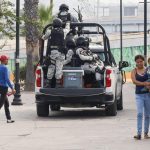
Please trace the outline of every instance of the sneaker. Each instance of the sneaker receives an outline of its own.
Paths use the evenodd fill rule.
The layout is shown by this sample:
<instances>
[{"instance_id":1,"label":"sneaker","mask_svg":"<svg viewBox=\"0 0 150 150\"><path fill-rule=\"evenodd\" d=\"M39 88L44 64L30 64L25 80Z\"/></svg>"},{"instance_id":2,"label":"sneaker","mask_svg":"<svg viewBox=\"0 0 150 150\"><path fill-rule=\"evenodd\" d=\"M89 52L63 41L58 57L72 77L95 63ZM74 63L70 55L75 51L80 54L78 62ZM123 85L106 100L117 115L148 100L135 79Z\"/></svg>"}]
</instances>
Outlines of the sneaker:
<instances>
[{"instance_id":1,"label":"sneaker","mask_svg":"<svg viewBox=\"0 0 150 150\"><path fill-rule=\"evenodd\" d=\"M136 135L135 134L134 139L139 140L141 140L141 135Z\"/></svg>"},{"instance_id":2,"label":"sneaker","mask_svg":"<svg viewBox=\"0 0 150 150\"><path fill-rule=\"evenodd\" d=\"M146 132L144 135L144 139L150 139L150 137Z\"/></svg>"},{"instance_id":3,"label":"sneaker","mask_svg":"<svg viewBox=\"0 0 150 150\"><path fill-rule=\"evenodd\" d=\"M14 123L16 121L12 120L7 120L7 123Z\"/></svg>"}]
</instances>

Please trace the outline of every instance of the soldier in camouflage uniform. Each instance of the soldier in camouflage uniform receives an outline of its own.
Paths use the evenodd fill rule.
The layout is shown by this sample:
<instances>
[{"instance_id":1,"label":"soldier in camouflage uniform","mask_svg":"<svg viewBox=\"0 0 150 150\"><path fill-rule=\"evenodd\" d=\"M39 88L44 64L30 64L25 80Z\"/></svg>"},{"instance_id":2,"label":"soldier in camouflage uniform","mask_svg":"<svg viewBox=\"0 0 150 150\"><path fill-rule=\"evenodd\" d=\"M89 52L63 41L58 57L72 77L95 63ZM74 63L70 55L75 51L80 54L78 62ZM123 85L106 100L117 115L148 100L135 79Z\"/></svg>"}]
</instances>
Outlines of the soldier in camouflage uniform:
<instances>
[{"instance_id":1,"label":"soldier in camouflage uniform","mask_svg":"<svg viewBox=\"0 0 150 150\"><path fill-rule=\"evenodd\" d=\"M55 73L56 82L56 86L58 86L59 87L62 76L62 73L63 63L65 59L65 38L67 34L70 30L70 24L68 21L66 24L66 28L63 29L62 27L62 23L61 19L57 18L53 20L53 27L52 29L47 31L45 35L42 36L42 39L47 40L45 39L49 39L50 44L49 51L49 55L51 63L50 64L48 68L47 77L49 81L49 85L51 84L51 80Z\"/></svg>"},{"instance_id":2,"label":"soldier in camouflage uniform","mask_svg":"<svg viewBox=\"0 0 150 150\"><path fill-rule=\"evenodd\" d=\"M96 80L100 80L103 78L101 78L104 71L104 64L100 59L97 54L94 54L90 51L89 46L89 39L81 36L77 38L76 43L77 47L76 52L76 54L80 59L81 68L84 70L90 71L94 73L95 73L96 77Z\"/></svg>"}]
</instances>

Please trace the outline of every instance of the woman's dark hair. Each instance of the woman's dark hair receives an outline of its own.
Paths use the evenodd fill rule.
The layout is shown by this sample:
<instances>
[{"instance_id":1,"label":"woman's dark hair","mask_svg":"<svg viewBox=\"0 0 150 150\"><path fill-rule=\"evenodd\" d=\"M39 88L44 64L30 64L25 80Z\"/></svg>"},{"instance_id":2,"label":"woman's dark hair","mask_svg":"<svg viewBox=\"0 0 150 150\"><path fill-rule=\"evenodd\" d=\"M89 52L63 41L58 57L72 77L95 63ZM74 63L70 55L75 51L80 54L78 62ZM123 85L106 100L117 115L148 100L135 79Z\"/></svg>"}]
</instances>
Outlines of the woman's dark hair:
<instances>
[{"instance_id":1,"label":"woman's dark hair","mask_svg":"<svg viewBox=\"0 0 150 150\"><path fill-rule=\"evenodd\" d=\"M145 60L143 55L136 55L135 57L135 61L138 59L140 59L144 61Z\"/></svg>"}]
</instances>

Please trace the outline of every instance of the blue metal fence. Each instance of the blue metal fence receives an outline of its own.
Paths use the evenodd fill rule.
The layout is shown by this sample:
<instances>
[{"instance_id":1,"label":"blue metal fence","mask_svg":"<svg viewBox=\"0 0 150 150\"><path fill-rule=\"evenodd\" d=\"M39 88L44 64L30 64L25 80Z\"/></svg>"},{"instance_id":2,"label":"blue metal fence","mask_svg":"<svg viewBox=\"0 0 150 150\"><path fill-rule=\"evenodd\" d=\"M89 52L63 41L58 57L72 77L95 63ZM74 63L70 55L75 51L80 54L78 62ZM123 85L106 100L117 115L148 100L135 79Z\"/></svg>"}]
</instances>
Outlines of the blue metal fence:
<instances>
[{"instance_id":1,"label":"blue metal fence","mask_svg":"<svg viewBox=\"0 0 150 150\"><path fill-rule=\"evenodd\" d=\"M144 55L144 46L136 46L132 47L127 47L123 48L123 59L124 61L128 61L130 65L130 66L124 69L127 71L131 71L135 66L134 57L139 54ZM114 56L117 63L118 64L120 60L120 49L118 48L114 49L111 49L111 51ZM150 44L147 48L147 54L149 58L150 56Z\"/></svg>"},{"instance_id":2,"label":"blue metal fence","mask_svg":"<svg viewBox=\"0 0 150 150\"><path fill-rule=\"evenodd\" d=\"M123 48L123 59L124 61L128 61L130 65L129 67L124 70L128 71L131 71L135 66L134 57L139 54L142 54L143 56L144 52L144 46L138 46L134 47L127 47ZM114 48L116 49L111 49L112 53L114 56L117 63L118 64L120 60L120 49L118 48ZM15 69L15 61L14 59L10 59L8 65L9 69L12 71L16 70ZM26 57L22 57L24 58L20 58L20 67L22 67L26 65L26 61L27 61ZM150 58L150 44L147 49L148 51L147 53Z\"/></svg>"}]
</instances>

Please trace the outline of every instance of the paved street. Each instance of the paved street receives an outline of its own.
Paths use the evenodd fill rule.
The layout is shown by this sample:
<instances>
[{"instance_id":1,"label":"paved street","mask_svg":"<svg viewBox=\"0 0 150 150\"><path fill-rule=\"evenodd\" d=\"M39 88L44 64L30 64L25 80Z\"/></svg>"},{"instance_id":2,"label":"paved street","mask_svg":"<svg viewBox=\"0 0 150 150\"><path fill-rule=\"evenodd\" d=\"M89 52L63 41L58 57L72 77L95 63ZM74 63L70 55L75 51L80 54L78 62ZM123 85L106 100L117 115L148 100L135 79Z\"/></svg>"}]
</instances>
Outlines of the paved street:
<instances>
[{"instance_id":1,"label":"paved street","mask_svg":"<svg viewBox=\"0 0 150 150\"><path fill-rule=\"evenodd\" d=\"M136 113L134 99L134 86L129 83L124 86L124 94L123 92L124 100L124 111L119 111L117 117L111 117L105 116L104 110L94 109L96 108L78 109L70 109L64 108L59 112L50 112L50 116L46 118L41 118L37 117L36 113L35 104L34 93L30 93L26 92L22 93L23 106L11 106L11 113L13 117L16 121L14 124L7 124L5 118L3 108L0 112L0 150L150 150L150 140L143 139L140 141L134 141L133 136L136 132ZM10 100L11 102L13 97L11 97Z\"/></svg>"}]
</instances>

